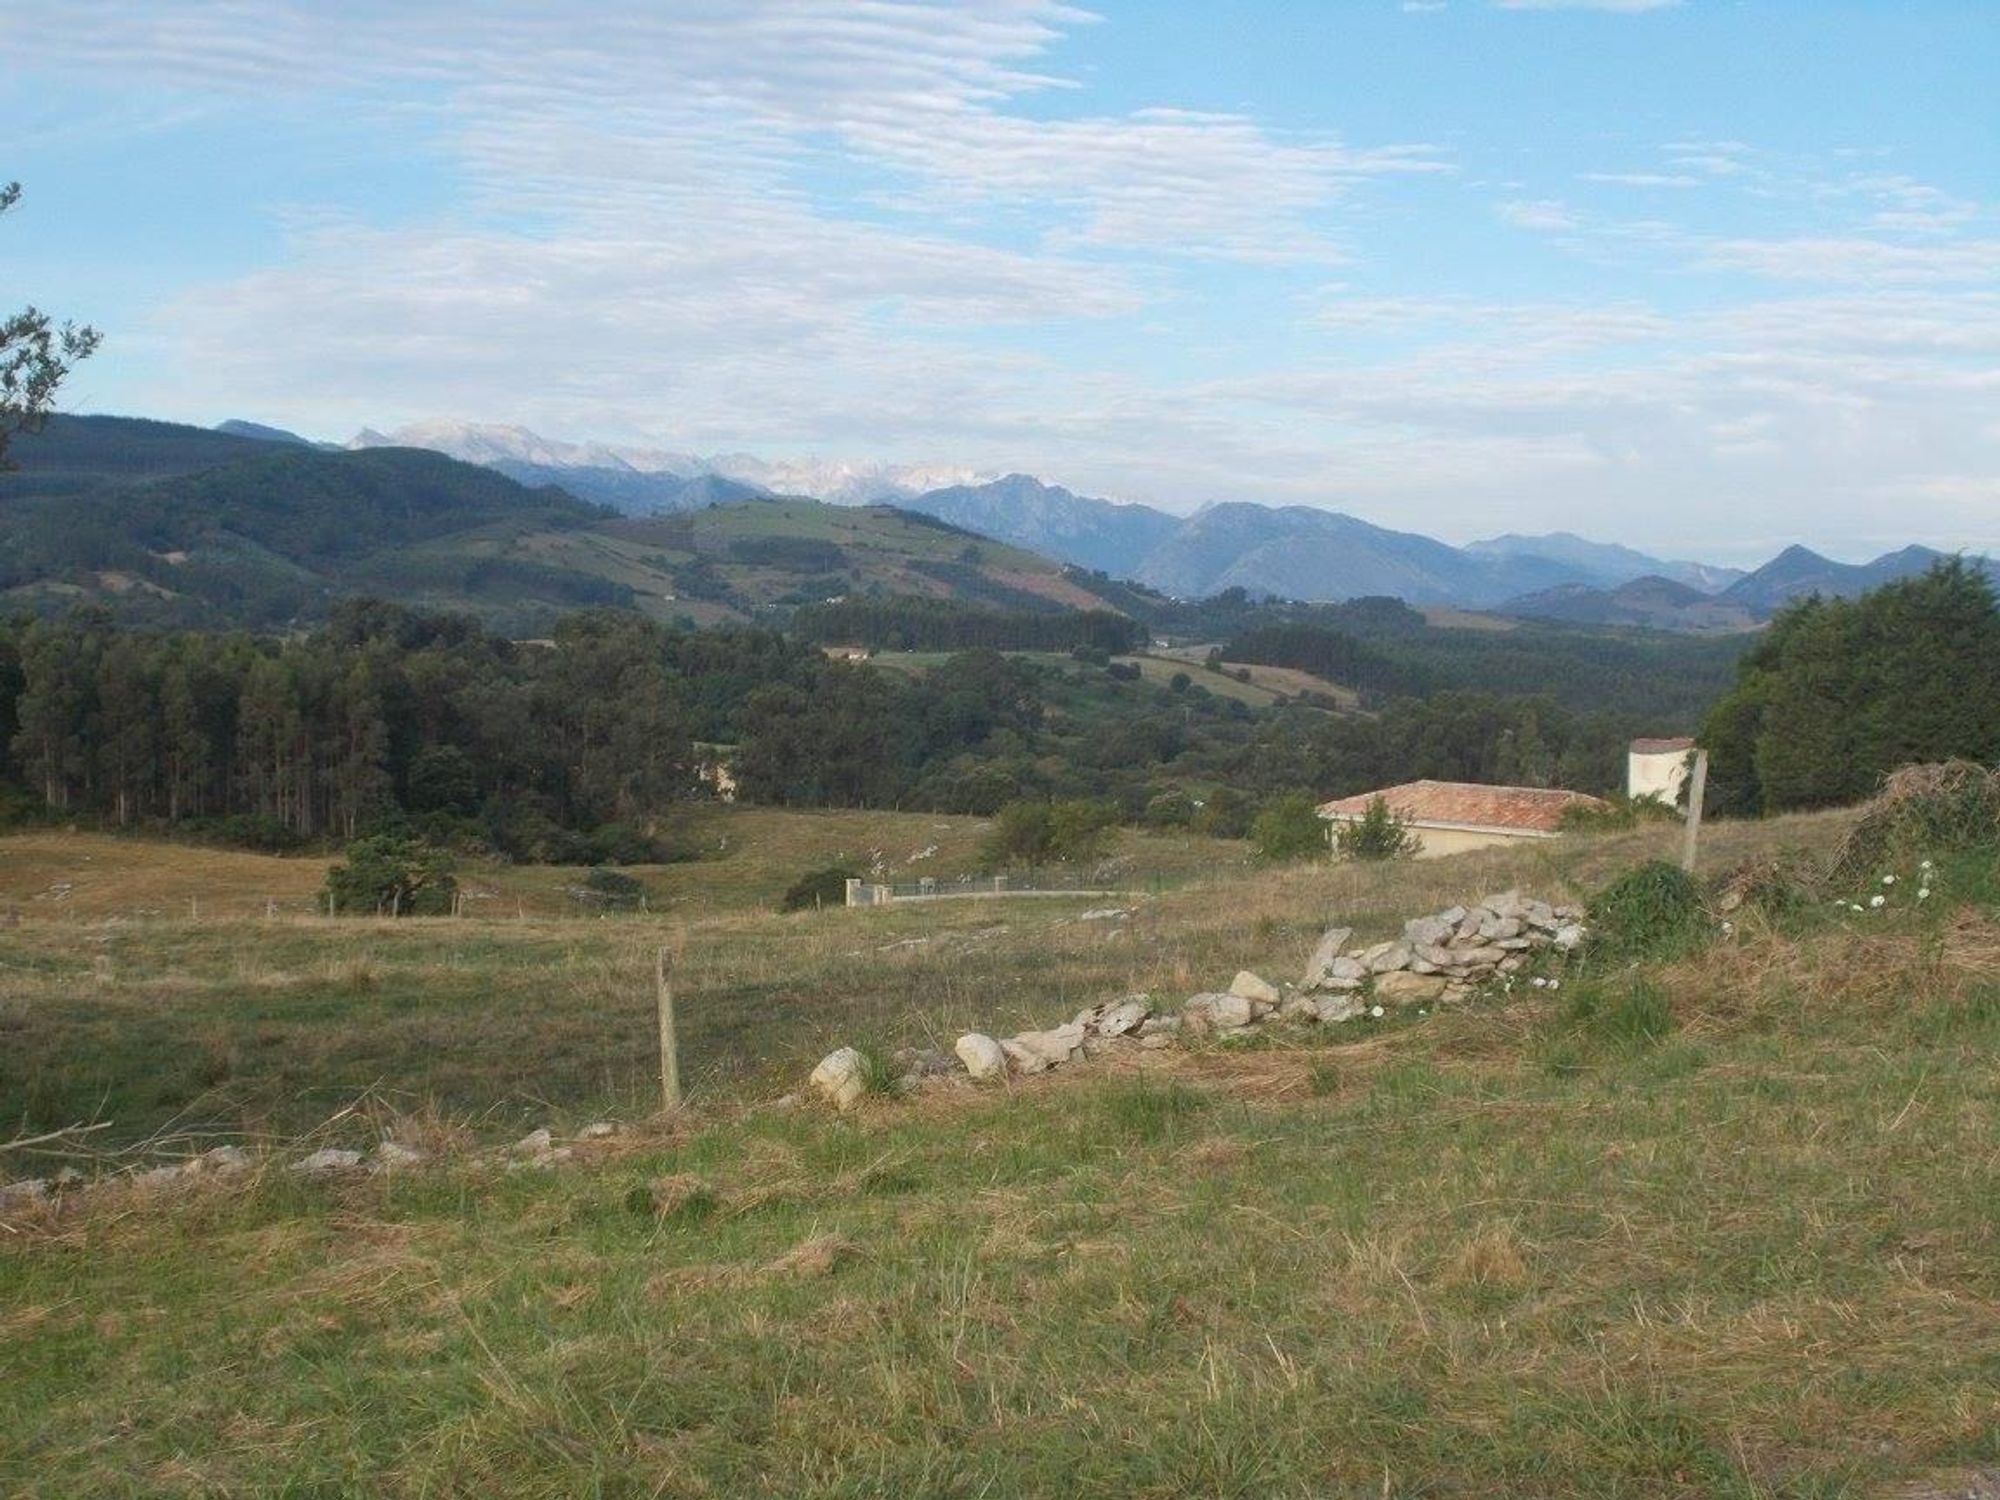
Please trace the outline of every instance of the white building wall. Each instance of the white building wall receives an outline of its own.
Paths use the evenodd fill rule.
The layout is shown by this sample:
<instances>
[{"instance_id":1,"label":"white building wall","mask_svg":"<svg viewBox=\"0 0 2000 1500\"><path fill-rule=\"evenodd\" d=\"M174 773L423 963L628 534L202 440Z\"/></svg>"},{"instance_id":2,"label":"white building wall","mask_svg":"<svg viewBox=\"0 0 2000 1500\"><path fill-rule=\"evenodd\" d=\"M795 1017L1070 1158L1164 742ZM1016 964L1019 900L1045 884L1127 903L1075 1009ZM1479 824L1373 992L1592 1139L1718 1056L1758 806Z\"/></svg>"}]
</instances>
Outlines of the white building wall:
<instances>
[{"instance_id":1,"label":"white building wall","mask_svg":"<svg viewBox=\"0 0 2000 1500\"><path fill-rule=\"evenodd\" d=\"M1633 798L1656 797L1671 807L1677 805L1682 787L1689 774L1687 763L1689 750L1645 753L1628 751L1628 796Z\"/></svg>"}]
</instances>

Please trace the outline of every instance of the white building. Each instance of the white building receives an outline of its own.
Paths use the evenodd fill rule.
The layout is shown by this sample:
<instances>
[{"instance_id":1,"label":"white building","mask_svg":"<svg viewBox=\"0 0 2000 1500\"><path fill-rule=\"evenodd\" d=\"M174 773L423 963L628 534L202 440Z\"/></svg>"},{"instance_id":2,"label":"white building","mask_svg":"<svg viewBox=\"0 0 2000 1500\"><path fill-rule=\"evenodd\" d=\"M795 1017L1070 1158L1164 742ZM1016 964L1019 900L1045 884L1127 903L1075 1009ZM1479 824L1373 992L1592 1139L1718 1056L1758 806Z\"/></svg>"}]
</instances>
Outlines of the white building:
<instances>
[{"instance_id":1,"label":"white building","mask_svg":"<svg viewBox=\"0 0 2000 1500\"><path fill-rule=\"evenodd\" d=\"M1690 773L1690 754L1695 748L1695 740L1689 737L1634 739L1628 747L1627 795L1634 799L1653 797L1670 806L1678 806L1683 787Z\"/></svg>"}]
</instances>

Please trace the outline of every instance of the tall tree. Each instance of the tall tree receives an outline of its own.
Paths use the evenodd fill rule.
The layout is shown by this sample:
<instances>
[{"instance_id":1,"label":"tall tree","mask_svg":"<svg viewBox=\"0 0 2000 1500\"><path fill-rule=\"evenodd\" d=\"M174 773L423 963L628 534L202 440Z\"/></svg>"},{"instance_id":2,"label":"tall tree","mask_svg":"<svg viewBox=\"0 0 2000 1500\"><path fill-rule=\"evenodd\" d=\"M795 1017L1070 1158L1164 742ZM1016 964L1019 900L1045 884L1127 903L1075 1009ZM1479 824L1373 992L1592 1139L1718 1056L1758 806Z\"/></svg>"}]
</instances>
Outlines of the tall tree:
<instances>
[{"instance_id":1,"label":"tall tree","mask_svg":"<svg viewBox=\"0 0 2000 1500\"><path fill-rule=\"evenodd\" d=\"M0 319L0 469L8 468L7 450L14 433L37 431L45 421L59 387L74 366L94 353L102 336L90 326L54 322L49 315L31 305L12 315ZM0 215L13 208L21 196L20 183L12 182L0 187Z\"/></svg>"}]
</instances>

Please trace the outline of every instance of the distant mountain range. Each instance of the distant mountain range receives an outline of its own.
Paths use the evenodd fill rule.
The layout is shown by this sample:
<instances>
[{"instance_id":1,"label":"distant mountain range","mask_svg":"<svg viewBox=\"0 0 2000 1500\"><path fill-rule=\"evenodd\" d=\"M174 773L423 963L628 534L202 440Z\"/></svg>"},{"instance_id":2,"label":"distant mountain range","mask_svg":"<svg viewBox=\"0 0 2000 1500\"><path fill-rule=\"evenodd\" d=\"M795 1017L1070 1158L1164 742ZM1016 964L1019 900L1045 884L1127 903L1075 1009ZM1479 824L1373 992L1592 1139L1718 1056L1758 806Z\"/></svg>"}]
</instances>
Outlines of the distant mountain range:
<instances>
[{"instance_id":1,"label":"distant mountain range","mask_svg":"<svg viewBox=\"0 0 2000 1500\"><path fill-rule=\"evenodd\" d=\"M606 605L709 626L852 593L912 594L1006 609L1050 612L1107 606L1062 565L918 514L880 505L833 505L810 499L755 499L635 518L587 501L541 477L600 466L533 463L499 456L479 466L430 450L392 446L333 449L257 423L232 423L228 432L119 417L59 417L9 445L15 471L0 473L0 608L54 613L88 602L136 620L167 625L281 627L321 617L335 600L362 594L477 615L513 633L537 634L565 610ZM730 482L709 474L680 481L719 496Z\"/></svg>"},{"instance_id":2,"label":"distant mountain range","mask_svg":"<svg viewBox=\"0 0 2000 1500\"><path fill-rule=\"evenodd\" d=\"M988 476L950 467L763 460L742 454L712 456L549 441L523 428L440 422L356 435L348 448L423 447L500 472L530 487L552 486L634 516L691 511L753 498L807 496L839 504L888 503L1110 578L1131 579L1176 597L1199 598L1238 588L1251 595L1322 601L1388 595L1419 605L1451 605L1572 623L1708 631L1750 629L1786 600L1809 591L1847 595L1926 567L1937 554L1914 546L1864 564L1841 564L1794 546L1755 572L1652 555L1568 533L1504 534L1460 547L1315 507L1222 502L1183 518L1155 508L1081 495L1022 473ZM272 441L305 442L283 430L237 421L222 429Z\"/></svg>"}]
</instances>

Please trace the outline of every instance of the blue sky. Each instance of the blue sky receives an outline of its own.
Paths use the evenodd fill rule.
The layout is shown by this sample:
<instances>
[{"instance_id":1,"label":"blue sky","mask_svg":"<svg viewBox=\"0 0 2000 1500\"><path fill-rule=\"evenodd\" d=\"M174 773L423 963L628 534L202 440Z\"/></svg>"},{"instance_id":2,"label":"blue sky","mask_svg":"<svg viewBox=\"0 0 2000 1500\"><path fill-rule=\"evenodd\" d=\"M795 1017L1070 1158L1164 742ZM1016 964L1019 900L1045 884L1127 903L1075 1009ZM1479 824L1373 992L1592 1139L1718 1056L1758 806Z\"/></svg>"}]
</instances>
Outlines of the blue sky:
<instances>
[{"instance_id":1,"label":"blue sky","mask_svg":"<svg viewBox=\"0 0 2000 1500\"><path fill-rule=\"evenodd\" d=\"M1157 0L1077 6L1041 0L611 0L585 9L518 3L74 0L0 11L0 172L27 192L0 228L0 302L31 300L100 325L108 342L68 392L70 407L208 422L245 415L328 437L440 418L519 424L562 440L1029 471L1086 491L1183 510L1223 498L1320 505L1452 539L1563 527L1683 555L1753 561L1795 539L1852 558L1911 541L2000 552L2000 9L1987 0L1443 0Z\"/></svg>"}]
</instances>

